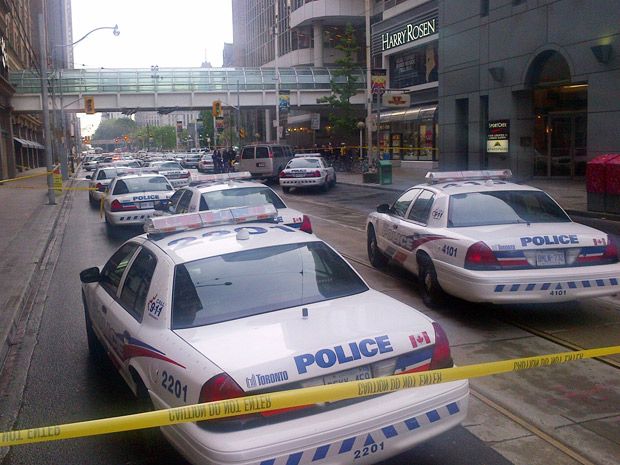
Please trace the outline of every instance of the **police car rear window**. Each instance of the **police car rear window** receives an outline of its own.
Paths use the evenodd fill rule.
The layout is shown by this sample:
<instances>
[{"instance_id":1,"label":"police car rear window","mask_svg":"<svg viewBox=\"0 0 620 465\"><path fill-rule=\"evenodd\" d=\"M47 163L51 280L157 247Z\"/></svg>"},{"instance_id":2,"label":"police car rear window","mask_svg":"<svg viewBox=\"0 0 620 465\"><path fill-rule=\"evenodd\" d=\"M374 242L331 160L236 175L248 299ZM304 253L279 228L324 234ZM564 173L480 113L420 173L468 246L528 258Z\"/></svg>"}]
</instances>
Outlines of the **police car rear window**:
<instances>
[{"instance_id":1,"label":"police car rear window","mask_svg":"<svg viewBox=\"0 0 620 465\"><path fill-rule=\"evenodd\" d=\"M290 160L288 164L287 168L320 168L320 164L318 159L306 158L295 158Z\"/></svg>"},{"instance_id":2,"label":"police car rear window","mask_svg":"<svg viewBox=\"0 0 620 465\"><path fill-rule=\"evenodd\" d=\"M202 194L201 210L209 210L231 208L245 206L257 206L271 204L277 209L286 207L282 200L268 187L249 187L247 188L236 188L217 191L206 192Z\"/></svg>"},{"instance_id":3,"label":"police car rear window","mask_svg":"<svg viewBox=\"0 0 620 465\"><path fill-rule=\"evenodd\" d=\"M242 318L291 307L329 300L365 292L368 288L348 264L322 241L281 245L237 252L190 262L176 266L173 288L172 329L179 329L207 325Z\"/></svg>"},{"instance_id":4,"label":"police car rear window","mask_svg":"<svg viewBox=\"0 0 620 465\"><path fill-rule=\"evenodd\" d=\"M153 177L141 177L122 179L117 180L116 184L113 191L113 195L119 195L133 193L159 191L171 191L174 189L163 176L155 176Z\"/></svg>"},{"instance_id":5,"label":"police car rear window","mask_svg":"<svg viewBox=\"0 0 620 465\"><path fill-rule=\"evenodd\" d=\"M570 218L563 211L546 193L538 191L495 191L493 192L476 192L451 195L449 204L448 227L463 227L504 224L564 222L571 222Z\"/></svg>"}]
</instances>

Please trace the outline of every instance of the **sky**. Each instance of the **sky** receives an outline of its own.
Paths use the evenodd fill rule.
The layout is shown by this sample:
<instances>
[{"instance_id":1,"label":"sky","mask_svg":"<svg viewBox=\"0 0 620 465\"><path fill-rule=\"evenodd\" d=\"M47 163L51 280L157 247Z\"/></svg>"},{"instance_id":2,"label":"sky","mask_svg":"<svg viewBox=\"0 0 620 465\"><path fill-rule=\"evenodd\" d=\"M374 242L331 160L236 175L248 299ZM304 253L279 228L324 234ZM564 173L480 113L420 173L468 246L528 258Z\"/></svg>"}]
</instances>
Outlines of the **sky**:
<instances>
[{"instance_id":1,"label":"sky","mask_svg":"<svg viewBox=\"0 0 620 465\"><path fill-rule=\"evenodd\" d=\"M74 47L74 68L149 68L154 65L165 67L200 67L205 60L215 67L222 66L223 43L232 41L232 21L231 0L176 0L172 1L156 0L72 0L73 41L77 41L94 28L119 26L120 36L114 36L111 29L95 31ZM92 134L98 125L99 115L78 114L81 120L84 135Z\"/></svg>"}]
</instances>

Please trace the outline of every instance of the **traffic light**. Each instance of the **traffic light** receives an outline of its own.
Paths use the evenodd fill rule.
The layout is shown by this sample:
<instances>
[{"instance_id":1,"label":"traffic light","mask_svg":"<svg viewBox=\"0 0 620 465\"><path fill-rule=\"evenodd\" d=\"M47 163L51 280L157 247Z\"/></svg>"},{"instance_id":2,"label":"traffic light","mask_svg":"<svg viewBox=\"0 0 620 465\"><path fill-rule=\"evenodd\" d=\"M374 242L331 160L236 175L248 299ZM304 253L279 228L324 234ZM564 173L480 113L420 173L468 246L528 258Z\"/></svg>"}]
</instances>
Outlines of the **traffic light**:
<instances>
[{"instance_id":1,"label":"traffic light","mask_svg":"<svg viewBox=\"0 0 620 465\"><path fill-rule=\"evenodd\" d=\"M212 107L212 113L213 117L217 117L215 118L222 116L222 108L221 101L217 100L213 102Z\"/></svg>"},{"instance_id":2,"label":"traffic light","mask_svg":"<svg viewBox=\"0 0 620 465\"><path fill-rule=\"evenodd\" d=\"M94 97L90 96L84 96L84 109L86 114L94 114L96 113L95 106Z\"/></svg>"}]
</instances>

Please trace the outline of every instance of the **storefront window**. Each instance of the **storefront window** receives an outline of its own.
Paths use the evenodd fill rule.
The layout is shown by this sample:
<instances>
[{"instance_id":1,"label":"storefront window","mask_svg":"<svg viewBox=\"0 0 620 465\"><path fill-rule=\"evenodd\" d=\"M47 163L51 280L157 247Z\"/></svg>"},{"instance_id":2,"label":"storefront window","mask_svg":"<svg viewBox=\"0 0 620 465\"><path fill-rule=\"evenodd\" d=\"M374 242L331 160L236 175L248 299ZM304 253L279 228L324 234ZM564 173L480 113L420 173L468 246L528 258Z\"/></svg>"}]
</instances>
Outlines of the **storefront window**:
<instances>
[{"instance_id":1,"label":"storefront window","mask_svg":"<svg viewBox=\"0 0 620 465\"><path fill-rule=\"evenodd\" d=\"M437 161L438 157L436 147L438 126L435 113L435 107L431 107L424 109L420 109L412 119L394 120L380 124L379 142L380 148L382 153L389 153L393 159L399 159L407 161Z\"/></svg>"},{"instance_id":2,"label":"storefront window","mask_svg":"<svg viewBox=\"0 0 620 465\"><path fill-rule=\"evenodd\" d=\"M437 42L425 46L419 47L401 54L398 54L390 57L390 88L397 89L438 81L437 70Z\"/></svg>"}]
</instances>

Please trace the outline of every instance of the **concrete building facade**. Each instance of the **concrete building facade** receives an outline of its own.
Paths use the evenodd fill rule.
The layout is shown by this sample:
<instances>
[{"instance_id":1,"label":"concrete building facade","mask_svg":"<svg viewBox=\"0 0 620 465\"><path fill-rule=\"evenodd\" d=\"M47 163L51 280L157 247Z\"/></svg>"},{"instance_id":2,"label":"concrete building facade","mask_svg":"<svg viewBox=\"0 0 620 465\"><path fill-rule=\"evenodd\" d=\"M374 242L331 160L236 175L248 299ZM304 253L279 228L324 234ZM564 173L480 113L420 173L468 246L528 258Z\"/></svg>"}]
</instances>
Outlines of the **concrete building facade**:
<instances>
[{"instance_id":1,"label":"concrete building facade","mask_svg":"<svg viewBox=\"0 0 620 465\"><path fill-rule=\"evenodd\" d=\"M445 170L510 168L519 178L583 178L587 161L600 154L620 151L618 128L620 121L620 60L616 52L620 49L620 6L618 0L483 0L479 1L439 0L439 22L441 27L439 45L439 131L440 167Z\"/></svg>"}]
</instances>

